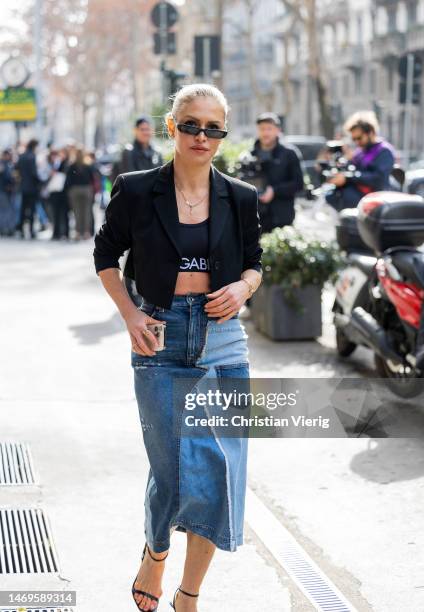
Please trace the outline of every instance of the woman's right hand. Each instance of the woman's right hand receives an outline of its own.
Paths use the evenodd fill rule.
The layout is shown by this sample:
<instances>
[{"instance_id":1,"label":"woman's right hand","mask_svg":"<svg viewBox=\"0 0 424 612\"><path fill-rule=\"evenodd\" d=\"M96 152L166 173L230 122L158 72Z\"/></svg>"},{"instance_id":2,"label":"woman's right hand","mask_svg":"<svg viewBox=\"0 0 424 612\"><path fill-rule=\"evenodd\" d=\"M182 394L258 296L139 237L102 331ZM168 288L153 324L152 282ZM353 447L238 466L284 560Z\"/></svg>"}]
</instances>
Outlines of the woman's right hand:
<instances>
[{"instance_id":1,"label":"woman's right hand","mask_svg":"<svg viewBox=\"0 0 424 612\"><path fill-rule=\"evenodd\" d=\"M161 321L155 319L149 316L141 310L134 310L125 320L129 334L133 351L141 355L148 356L152 356L156 354L156 351L151 348L160 346L155 335L145 326L148 324L160 323Z\"/></svg>"}]
</instances>

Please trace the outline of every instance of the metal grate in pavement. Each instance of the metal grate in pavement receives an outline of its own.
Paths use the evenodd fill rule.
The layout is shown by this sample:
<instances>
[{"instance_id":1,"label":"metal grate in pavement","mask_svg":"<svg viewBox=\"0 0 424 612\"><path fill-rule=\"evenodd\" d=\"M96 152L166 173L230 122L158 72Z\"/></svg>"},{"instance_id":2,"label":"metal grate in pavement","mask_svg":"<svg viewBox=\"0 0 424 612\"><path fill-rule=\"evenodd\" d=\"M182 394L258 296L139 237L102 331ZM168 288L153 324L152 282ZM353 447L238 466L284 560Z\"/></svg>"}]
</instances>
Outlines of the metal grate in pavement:
<instances>
[{"instance_id":1,"label":"metal grate in pavement","mask_svg":"<svg viewBox=\"0 0 424 612\"><path fill-rule=\"evenodd\" d=\"M0 442L0 485L22 485L35 484L34 470L29 446L25 443L5 442Z\"/></svg>"},{"instance_id":2,"label":"metal grate in pavement","mask_svg":"<svg viewBox=\"0 0 424 612\"><path fill-rule=\"evenodd\" d=\"M313 560L293 536L262 501L250 487L248 487L246 501L246 519L263 543L309 601L314 610L321 612L357 612L356 608L352 605L330 579Z\"/></svg>"},{"instance_id":3,"label":"metal grate in pavement","mask_svg":"<svg viewBox=\"0 0 424 612\"><path fill-rule=\"evenodd\" d=\"M0 574L23 573L45 573L58 572L59 565L53 542L49 522L43 511L39 508L19 509L0 508Z\"/></svg>"}]
</instances>

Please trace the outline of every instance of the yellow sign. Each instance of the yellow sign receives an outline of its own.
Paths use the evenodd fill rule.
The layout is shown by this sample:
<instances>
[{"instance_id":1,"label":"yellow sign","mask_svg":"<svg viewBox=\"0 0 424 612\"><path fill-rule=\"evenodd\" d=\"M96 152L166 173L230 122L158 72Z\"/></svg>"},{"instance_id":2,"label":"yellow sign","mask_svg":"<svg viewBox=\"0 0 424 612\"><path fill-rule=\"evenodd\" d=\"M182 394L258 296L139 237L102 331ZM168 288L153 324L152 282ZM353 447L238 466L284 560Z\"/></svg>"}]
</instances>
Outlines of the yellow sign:
<instances>
[{"instance_id":1,"label":"yellow sign","mask_svg":"<svg viewBox=\"0 0 424 612\"><path fill-rule=\"evenodd\" d=\"M36 98L35 89L27 88L10 88L6 89L0 90L0 121L35 121L37 114Z\"/></svg>"}]
</instances>

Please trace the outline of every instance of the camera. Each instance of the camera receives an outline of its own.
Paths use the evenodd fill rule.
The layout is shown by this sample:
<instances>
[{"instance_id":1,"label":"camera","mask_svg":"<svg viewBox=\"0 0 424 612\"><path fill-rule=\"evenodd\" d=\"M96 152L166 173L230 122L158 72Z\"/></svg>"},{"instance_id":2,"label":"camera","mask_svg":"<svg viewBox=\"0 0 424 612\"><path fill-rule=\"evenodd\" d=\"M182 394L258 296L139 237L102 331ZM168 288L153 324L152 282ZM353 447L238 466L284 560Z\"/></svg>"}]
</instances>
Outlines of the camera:
<instances>
[{"instance_id":1,"label":"camera","mask_svg":"<svg viewBox=\"0 0 424 612\"><path fill-rule=\"evenodd\" d=\"M266 189L266 179L261 160L249 152L244 152L239 158L235 166L236 172L236 178L255 186L259 195L263 194Z\"/></svg>"},{"instance_id":2,"label":"camera","mask_svg":"<svg viewBox=\"0 0 424 612\"><path fill-rule=\"evenodd\" d=\"M333 176L339 173L343 173L347 177L355 175L356 167L344 155L344 145L343 141L337 140L329 140L326 144L322 159L318 159L317 162L319 169L321 184L327 181Z\"/></svg>"}]
</instances>

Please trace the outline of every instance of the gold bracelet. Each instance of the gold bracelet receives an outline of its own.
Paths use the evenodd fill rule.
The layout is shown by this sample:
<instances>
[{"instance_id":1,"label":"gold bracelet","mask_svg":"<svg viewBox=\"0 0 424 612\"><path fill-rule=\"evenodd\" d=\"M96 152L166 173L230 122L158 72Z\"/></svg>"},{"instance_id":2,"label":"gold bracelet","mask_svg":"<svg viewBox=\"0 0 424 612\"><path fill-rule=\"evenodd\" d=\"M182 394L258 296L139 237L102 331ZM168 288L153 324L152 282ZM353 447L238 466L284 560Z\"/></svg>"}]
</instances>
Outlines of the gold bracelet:
<instances>
[{"instance_id":1,"label":"gold bracelet","mask_svg":"<svg viewBox=\"0 0 424 612\"><path fill-rule=\"evenodd\" d=\"M247 283L247 284L249 288L249 297L251 297L253 295L254 291L255 290L253 286L246 278L242 278L241 280Z\"/></svg>"}]
</instances>

